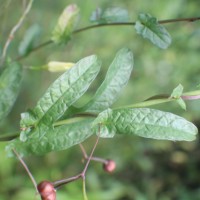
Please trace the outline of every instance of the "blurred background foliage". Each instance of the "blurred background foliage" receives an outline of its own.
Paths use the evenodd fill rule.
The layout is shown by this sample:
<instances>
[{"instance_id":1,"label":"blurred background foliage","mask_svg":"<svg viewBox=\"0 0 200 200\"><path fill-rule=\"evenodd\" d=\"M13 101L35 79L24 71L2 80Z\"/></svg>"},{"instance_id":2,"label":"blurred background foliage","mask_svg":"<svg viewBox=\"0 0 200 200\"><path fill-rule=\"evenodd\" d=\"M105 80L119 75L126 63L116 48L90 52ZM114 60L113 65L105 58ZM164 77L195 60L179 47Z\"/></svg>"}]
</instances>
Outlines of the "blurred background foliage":
<instances>
[{"instance_id":1,"label":"blurred background foliage","mask_svg":"<svg viewBox=\"0 0 200 200\"><path fill-rule=\"evenodd\" d=\"M169 93L180 83L184 86L184 92L195 90L200 83L199 75L200 71L199 61L200 45L200 21L192 23L183 22L165 25L172 37L172 45L166 50L161 50L156 47L136 34L134 28L130 26L104 27L90 30L74 35L71 41L66 45L57 46L52 44L34 52L21 61L24 67L24 73L23 86L19 97L11 113L0 125L0 134L15 132L19 130L20 113L34 106L51 82L61 74L44 71L36 71L27 69L31 66L38 66L43 65L52 60L74 62L90 54L96 54L103 60L103 66L101 72L90 89L78 104L81 105L93 95L96 87L100 84L110 63L119 49L123 47L128 47L133 51L135 59L135 66L129 83L119 99L114 106L124 105L142 101L154 95ZM198 200L200 195L200 159L199 138L193 142L178 142L158 141L136 137L127 137L117 136L113 139L101 139L95 154L102 157L115 159L118 169L111 175L106 174L98 163L91 162L87 175L87 190L89 199L102 200L169 200L173 199L190 200ZM165 1L153 0L149 2L142 0L117 0L113 1L103 0L62 0L56 1L52 0L40 1L35 1L32 8L23 25L17 33L9 49L9 56L13 58L17 57L19 45L27 29L36 23L40 28L40 34L35 42L39 44L49 40L53 28L59 16L67 4L76 3L80 8L80 21L76 28L80 28L89 25L89 18L92 12L98 7L103 8L117 6L129 10L131 21L136 21L139 13L149 13L160 20L164 19L194 17L199 15L200 1L190 0L171 0ZM37 182L44 180L55 180L75 175L83 169L82 157L79 146L64 151L51 153L40 157L32 156L25 159ZM17 159L7 158L4 148L6 143L0 142L0 178L1 182L0 193L0 200L19 200L35 199L35 191L28 176ZM28 0L0 0L0 53L11 29L20 17ZM180 115L200 126L200 100L187 102L187 111L182 110L176 103L165 104L153 107ZM81 181L77 181L58 190L58 199L72 199L76 200L83 199ZM89 153L94 143L95 138L91 138L83 143Z\"/></svg>"}]
</instances>

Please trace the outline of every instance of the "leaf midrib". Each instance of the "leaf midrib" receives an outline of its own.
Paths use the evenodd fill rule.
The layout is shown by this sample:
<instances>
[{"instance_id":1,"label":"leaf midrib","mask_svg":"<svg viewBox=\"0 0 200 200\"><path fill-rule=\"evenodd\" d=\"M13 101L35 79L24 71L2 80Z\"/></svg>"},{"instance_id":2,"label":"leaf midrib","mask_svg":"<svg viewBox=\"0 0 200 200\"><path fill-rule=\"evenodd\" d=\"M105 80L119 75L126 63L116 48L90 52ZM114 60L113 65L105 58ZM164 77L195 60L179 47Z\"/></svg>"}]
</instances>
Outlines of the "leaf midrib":
<instances>
[{"instance_id":1,"label":"leaf midrib","mask_svg":"<svg viewBox=\"0 0 200 200\"><path fill-rule=\"evenodd\" d=\"M36 122L35 126L37 127L41 122L42 124L43 119L45 118L47 114L52 108L52 106L53 108L56 103L57 105L57 103L65 94L70 88L69 86L65 91L64 93L63 91L63 93L55 102L44 114L38 121L39 122ZM77 82L77 81L81 79L81 77L85 75L87 72L88 71L92 68L90 67L96 63L94 63L80 76L78 76L80 77L76 79L76 81L70 86L74 86ZM69 105L68 105L65 111L69 108Z\"/></svg>"}]
</instances>

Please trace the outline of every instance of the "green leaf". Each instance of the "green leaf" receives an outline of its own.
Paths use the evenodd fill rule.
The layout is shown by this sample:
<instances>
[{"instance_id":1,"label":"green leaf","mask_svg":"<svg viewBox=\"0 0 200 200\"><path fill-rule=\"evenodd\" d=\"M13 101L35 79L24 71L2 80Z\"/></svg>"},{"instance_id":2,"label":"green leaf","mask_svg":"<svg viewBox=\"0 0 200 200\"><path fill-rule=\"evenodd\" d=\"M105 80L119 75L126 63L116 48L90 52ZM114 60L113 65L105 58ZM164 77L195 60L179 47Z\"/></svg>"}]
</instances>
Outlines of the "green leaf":
<instances>
[{"instance_id":1,"label":"green leaf","mask_svg":"<svg viewBox=\"0 0 200 200\"><path fill-rule=\"evenodd\" d=\"M23 156L25 156L35 154L40 155L45 154L52 151L58 151L66 149L71 147L82 142L92 135L93 133L91 130L90 126L93 119L86 119L81 121L74 123L64 125L49 129L46 133L42 138L39 138L40 132L41 131L39 127L34 130L34 131L28 139L28 140L24 142L19 139L17 139L9 143L6 148L8 155L12 156L12 149L14 148L17 152Z\"/></svg>"},{"instance_id":2,"label":"green leaf","mask_svg":"<svg viewBox=\"0 0 200 200\"><path fill-rule=\"evenodd\" d=\"M185 101L181 98L177 99L176 101L180 106L182 109L186 110L186 105Z\"/></svg>"},{"instance_id":3,"label":"green leaf","mask_svg":"<svg viewBox=\"0 0 200 200\"><path fill-rule=\"evenodd\" d=\"M186 110L186 105L184 101L181 97L181 96L183 93L183 87L180 83L173 91L170 97L171 98L175 98L177 103L181 106L182 109Z\"/></svg>"},{"instance_id":4,"label":"green leaf","mask_svg":"<svg viewBox=\"0 0 200 200\"><path fill-rule=\"evenodd\" d=\"M137 109L122 109L114 110L108 109L100 114L95 120L93 124L94 127L97 127L97 124L101 124L102 127L107 130L107 134L102 135L105 137L109 137L116 133L121 134L127 134L132 135L134 134L142 137L162 140L183 141L191 141L195 139L195 135L199 132L195 125L181 117L178 116L171 113L161 111L147 108L139 108Z\"/></svg>"},{"instance_id":5,"label":"green leaf","mask_svg":"<svg viewBox=\"0 0 200 200\"><path fill-rule=\"evenodd\" d=\"M20 55L23 56L27 55L32 49L34 46L36 41L39 36L41 31L40 27L36 24L35 24L31 26L26 32L23 39L20 43L19 48L18 50Z\"/></svg>"},{"instance_id":6,"label":"green leaf","mask_svg":"<svg viewBox=\"0 0 200 200\"><path fill-rule=\"evenodd\" d=\"M108 108L116 101L122 90L127 83L130 77L131 72L133 68L133 56L132 52L128 49L126 48L122 48L117 54L115 58L111 64L106 75L105 79L101 85L96 92L93 98L85 105L81 111L85 111L93 113L98 113Z\"/></svg>"},{"instance_id":7,"label":"green leaf","mask_svg":"<svg viewBox=\"0 0 200 200\"><path fill-rule=\"evenodd\" d=\"M65 8L63 12L59 18L57 23L52 33L52 37L51 39L55 42L60 44L63 43L67 43L70 39L75 26L77 22L79 11L79 9L76 4L71 4Z\"/></svg>"},{"instance_id":8,"label":"green leaf","mask_svg":"<svg viewBox=\"0 0 200 200\"><path fill-rule=\"evenodd\" d=\"M20 90L22 79L22 67L17 63L11 62L13 63L8 64L2 73L0 77L0 120L1 120L7 116L15 102Z\"/></svg>"},{"instance_id":9,"label":"green leaf","mask_svg":"<svg viewBox=\"0 0 200 200\"><path fill-rule=\"evenodd\" d=\"M183 92L183 87L180 83L173 91L171 95L171 98L180 98Z\"/></svg>"},{"instance_id":10,"label":"green leaf","mask_svg":"<svg viewBox=\"0 0 200 200\"><path fill-rule=\"evenodd\" d=\"M125 22L129 21L129 15L127 10L122 8L116 7L111 7L113 8L108 8L103 11L99 8L96 9L92 14L90 18L90 21L100 23L98 24L104 23Z\"/></svg>"},{"instance_id":11,"label":"green leaf","mask_svg":"<svg viewBox=\"0 0 200 200\"><path fill-rule=\"evenodd\" d=\"M42 98L38 102L34 109L26 113L22 114L21 124L21 128L25 130L30 127L30 128L40 126L44 129L46 125L46 127L50 126L63 115L70 105L71 105L84 94L87 89L98 73L100 68L101 63L96 56L92 55L82 59L70 69L60 76L48 89ZM41 130L42 136L45 132L43 134Z\"/></svg>"},{"instance_id":12,"label":"green leaf","mask_svg":"<svg viewBox=\"0 0 200 200\"><path fill-rule=\"evenodd\" d=\"M162 49L166 49L171 43L171 37L167 31L164 26L160 25L155 17L153 17L149 14L141 14L140 13L139 18L135 25L136 32L142 36L144 38L146 38L150 40L153 44Z\"/></svg>"}]
</instances>

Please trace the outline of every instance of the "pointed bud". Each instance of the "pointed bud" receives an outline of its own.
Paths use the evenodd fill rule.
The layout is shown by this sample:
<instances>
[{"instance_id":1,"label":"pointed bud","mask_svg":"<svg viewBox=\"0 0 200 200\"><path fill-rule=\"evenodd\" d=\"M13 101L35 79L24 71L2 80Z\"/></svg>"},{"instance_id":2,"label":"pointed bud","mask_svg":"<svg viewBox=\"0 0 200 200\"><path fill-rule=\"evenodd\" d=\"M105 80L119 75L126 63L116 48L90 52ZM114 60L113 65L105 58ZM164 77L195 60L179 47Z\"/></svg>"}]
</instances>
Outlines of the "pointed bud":
<instances>
[{"instance_id":1,"label":"pointed bud","mask_svg":"<svg viewBox=\"0 0 200 200\"><path fill-rule=\"evenodd\" d=\"M50 72L58 72L65 71L69 69L76 64L68 62L62 62L52 61L48 63L47 66L47 67Z\"/></svg>"}]
</instances>

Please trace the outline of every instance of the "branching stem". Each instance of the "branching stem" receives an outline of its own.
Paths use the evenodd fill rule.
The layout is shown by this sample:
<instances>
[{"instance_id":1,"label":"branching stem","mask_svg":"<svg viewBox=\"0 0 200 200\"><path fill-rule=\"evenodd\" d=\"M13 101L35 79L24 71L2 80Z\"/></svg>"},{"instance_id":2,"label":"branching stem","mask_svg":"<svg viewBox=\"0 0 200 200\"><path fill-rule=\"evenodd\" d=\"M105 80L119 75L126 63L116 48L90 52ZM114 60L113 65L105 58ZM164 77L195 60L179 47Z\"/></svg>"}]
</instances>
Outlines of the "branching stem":
<instances>
[{"instance_id":1,"label":"branching stem","mask_svg":"<svg viewBox=\"0 0 200 200\"><path fill-rule=\"evenodd\" d=\"M81 178L83 179L83 187L84 198L87 199L86 197L85 184L84 186L85 182L85 178L86 172L88 168L88 167L93 155L99 141L100 135L100 124L99 127L99 134L93 147L89 157L88 158L84 168L82 172L79 174L75 176L65 179L60 180L53 182L54 188L56 189L68 183L72 182ZM83 147L82 149L84 153L84 156L87 156L87 154L84 149Z\"/></svg>"},{"instance_id":2,"label":"branching stem","mask_svg":"<svg viewBox=\"0 0 200 200\"><path fill-rule=\"evenodd\" d=\"M92 156L91 159L92 160L98 162L105 163L106 165L107 161L108 160L101 158ZM85 150L85 149L82 144L79 144L80 147L83 155L84 159L88 160L89 158Z\"/></svg>"},{"instance_id":3,"label":"branching stem","mask_svg":"<svg viewBox=\"0 0 200 200\"><path fill-rule=\"evenodd\" d=\"M74 30L72 34L76 34L89 30L89 29L93 29L102 27L115 26L131 26L135 25L136 22L122 22L120 23L107 23L97 24L89 26L84 27L76 30ZM158 23L163 24L173 23L182 22L194 22L200 20L200 17L192 17L190 18L179 18L175 19L159 20ZM51 40L47 40L49 41L44 42L33 48L32 49L29 53L29 54L38 50L48 45L53 43L53 41ZM27 55L25 56L21 56L16 58L17 61L21 60L27 56Z\"/></svg>"}]
</instances>

